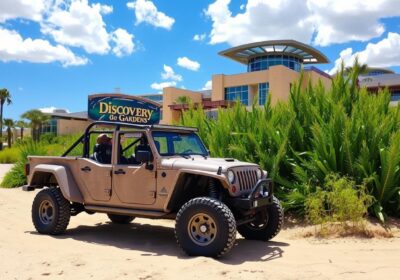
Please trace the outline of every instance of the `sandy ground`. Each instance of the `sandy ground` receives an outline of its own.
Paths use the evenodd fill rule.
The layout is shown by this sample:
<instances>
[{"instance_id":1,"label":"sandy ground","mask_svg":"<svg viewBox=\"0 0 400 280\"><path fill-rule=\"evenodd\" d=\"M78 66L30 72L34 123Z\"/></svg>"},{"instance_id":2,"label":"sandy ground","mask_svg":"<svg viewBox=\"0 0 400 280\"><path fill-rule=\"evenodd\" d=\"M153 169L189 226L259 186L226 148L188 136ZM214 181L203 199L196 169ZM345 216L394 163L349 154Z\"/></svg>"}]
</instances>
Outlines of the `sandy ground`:
<instances>
[{"instance_id":1,"label":"sandy ground","mask_svg":"<svg viewBox=\"0 0 400 280\"><path fill-rule=\"evenodd\" d=\"M13 164L0 164L0 180L1 182L3 178L6 173L12 168Z\"/></svg>"},{"instance_id":2,"label":"sandy ground","mask_svg":"<svg viewBox=\"0 0 400 280\"><path fill-rule=\"evenodd\" d=\"M388 239L363 239L349 238L322 240L299 237L302 229L296 228L285 229L270 243L243 240L239 234L235 247L226 257L217 260L201 257L187 257L176 245L173 231L174 221L158 221L137 219L130 225L111 225L104 214L81 214L72 218L66 234L56 237L37 234L30 219L30 209L35 192L24 192L20 189L0 189L0 279L211 279L374 279L395 279L400 273L400 236Z\"/></svg>"}]
</instances>

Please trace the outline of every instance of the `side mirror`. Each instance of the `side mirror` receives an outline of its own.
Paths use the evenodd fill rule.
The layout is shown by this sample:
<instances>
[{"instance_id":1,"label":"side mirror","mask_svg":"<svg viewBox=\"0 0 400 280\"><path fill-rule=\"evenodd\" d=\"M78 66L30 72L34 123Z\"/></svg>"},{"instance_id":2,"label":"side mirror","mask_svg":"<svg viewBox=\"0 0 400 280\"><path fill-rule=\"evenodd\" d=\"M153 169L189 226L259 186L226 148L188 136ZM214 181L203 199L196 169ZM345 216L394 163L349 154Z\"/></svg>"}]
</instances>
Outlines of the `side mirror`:
<instances>
[{"instance_id":1,"label":"side mirror","mask_svg":"<svg viewBox=\"0 0 400 280\"><path fill-rule=\"evenodd\" d=\"M150 151L144 150L138 150L136 153L135 157L137 161L142 162L142 163L145 162L147 163L153 160L152 153Z\"/></svg>"}]
</instances>

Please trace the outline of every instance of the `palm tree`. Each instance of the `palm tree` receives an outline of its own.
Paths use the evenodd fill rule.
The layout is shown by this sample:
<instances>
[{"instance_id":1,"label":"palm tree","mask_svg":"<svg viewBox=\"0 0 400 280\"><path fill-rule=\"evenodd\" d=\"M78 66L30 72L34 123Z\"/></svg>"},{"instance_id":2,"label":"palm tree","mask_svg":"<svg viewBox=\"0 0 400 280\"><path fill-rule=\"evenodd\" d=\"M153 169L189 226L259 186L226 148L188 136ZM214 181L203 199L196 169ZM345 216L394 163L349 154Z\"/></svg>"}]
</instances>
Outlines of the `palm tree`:
<instances>
[{"instance_id":1,"label":"palm tree","mask_svg":"<svg viewBox=\"0 0 400 280\"><path fill-rule=\"evenodd\" d=\"M0 90L0 150L2 150L3 146L3 105L6 103L8 105L12 103L11 99L11 95L9 91L5 88L1 89Z\"/></svg>"},{"instance_id":2,"label":"palm tree","mask_svg":"<svg viewBox=\"0 0 400 280\"><path fill-rule=\"evenodd\" d=\"M180 96L176 98L174 103L177 104L187 104L191 102L191 98L187 96Z\"/></svg>"},{"instance_id":3,"label":"palm tree","mask_svg":"<svg viewBox=\"0 0 400 280\"><path fill-rule=\"evenodd\" d=\"M7 126L7 138L8 148L11 148L12 144L12 128L13 128L15 124L13 120L11 119L4 119L3 122L4 120L4 125Z\"/></svg>"},{"instance_id":4,"label":"palm tree","mask_svg":"<svg viewBox=\"0 0 400 280\"><path fill-rule=\"evenodd\" d=\"M48 121L50 117L39 110L35 109L33 109L28 111L21 115L21 117L30 121L30 125L32 130L32 139L37 142L40 138L40 131L44 122Z\"/></svg>"},{"instance_id":5,"label":"palm tree","mask_svg":"<svg viewBox=\"0 0 400 280\"><path fill-rule=\"evenodd\" d=\"M21 140L23 140L24 132L24 128L28 127L28 125L24 120L20 120L16 122L15 126L19 128L20 128L20 134Z\"/></svg>"}]
</instances>

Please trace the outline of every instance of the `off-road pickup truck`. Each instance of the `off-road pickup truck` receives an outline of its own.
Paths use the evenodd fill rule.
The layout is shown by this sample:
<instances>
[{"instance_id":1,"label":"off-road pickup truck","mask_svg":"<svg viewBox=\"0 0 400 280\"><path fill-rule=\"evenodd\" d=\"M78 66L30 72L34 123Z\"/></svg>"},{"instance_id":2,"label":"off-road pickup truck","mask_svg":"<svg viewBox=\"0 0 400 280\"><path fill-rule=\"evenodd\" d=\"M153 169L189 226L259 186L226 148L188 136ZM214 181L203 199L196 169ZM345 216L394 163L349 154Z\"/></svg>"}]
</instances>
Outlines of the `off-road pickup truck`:
<instances>
[{"instance_id":1,"label":"off-road pickup truck","mask_svg":"<svg viewBox=\"0 0 400 280\"><path fill-rule=\"evenodd\" d=\"M64 233L71 217L83 212L92 213L106 213L111 222L121 224L129 223L136 217L158 219L176 219L175 236L180 247L189 255L197 255L219 257L231 250L234 244L237 230L245 239L250 239L267 241L277 235L281 228L283 220L283 211L279 201L273 194L272 182L258 165L229 158L212 158L197 134L195 128L160 125L134 125L99 121L89 124L84 134L61 156L30 156L26 169L28 183L22 190L29 191L42 189L35 197L32 207L32 221L38 233L55 235ZM77 156L70 156L71 152L79 150L83 152Z\"/></svg>"}]
</instances>

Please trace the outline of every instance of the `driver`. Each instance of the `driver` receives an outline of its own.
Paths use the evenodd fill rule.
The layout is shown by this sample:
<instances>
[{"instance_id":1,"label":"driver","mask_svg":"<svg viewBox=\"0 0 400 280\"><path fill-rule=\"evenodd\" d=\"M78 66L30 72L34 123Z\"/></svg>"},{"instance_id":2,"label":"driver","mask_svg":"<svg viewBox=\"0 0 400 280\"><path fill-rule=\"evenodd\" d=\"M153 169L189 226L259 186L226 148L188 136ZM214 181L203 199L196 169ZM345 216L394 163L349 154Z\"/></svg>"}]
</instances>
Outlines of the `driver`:
<instances>
[{"instance_id":1,"label":"driver","mask_svg":"<svg viewBox=\"0 0 400 280\"><path fill-rule=\"evenodd\" d=\"M96 143L94 150L94 159L100 163L106 164L110 164L111 162L112 148L112 138L108 137L108 135L103 133L104 134L100 134L97 138Z\"/></svg>"}]
</instances>

